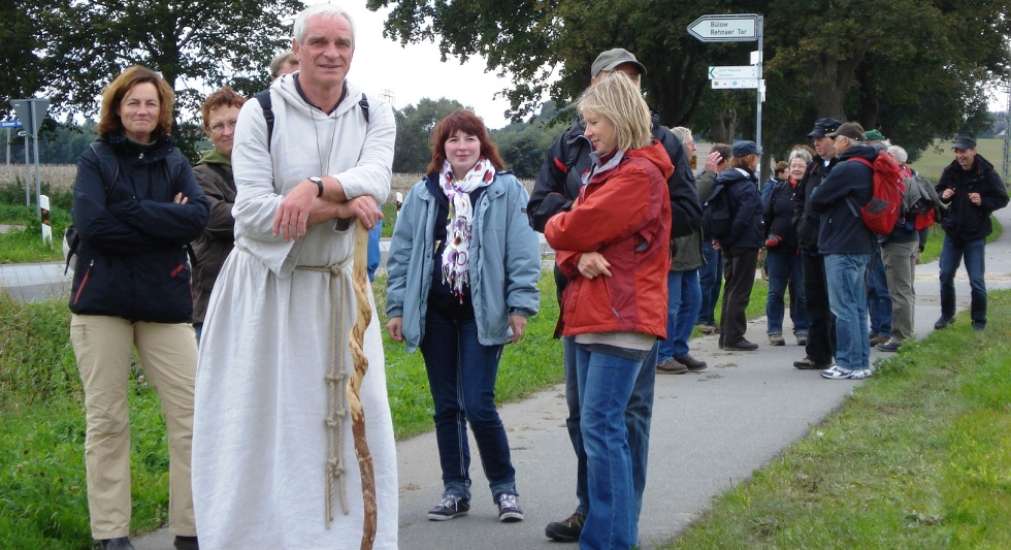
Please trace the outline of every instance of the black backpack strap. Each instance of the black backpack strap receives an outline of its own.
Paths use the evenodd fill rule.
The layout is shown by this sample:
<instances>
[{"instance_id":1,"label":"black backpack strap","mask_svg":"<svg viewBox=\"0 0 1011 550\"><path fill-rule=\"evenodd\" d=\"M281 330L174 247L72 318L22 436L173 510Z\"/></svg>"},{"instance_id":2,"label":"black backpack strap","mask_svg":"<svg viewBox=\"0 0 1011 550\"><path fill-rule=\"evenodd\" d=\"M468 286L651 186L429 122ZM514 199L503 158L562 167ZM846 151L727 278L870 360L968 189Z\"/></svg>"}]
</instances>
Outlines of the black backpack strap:
<instances>
[{"instance_id":1,"label":"black backpack strap","mask_svg":"<svg viewBox=\"0 0 1011 550\"><path fill-rule=\"evenodd\" d=\"M117 183L119 175L119 161L107 162L102 159L108 155L115 155L104 142L96 141L90 142L90 148L96 157L96 160L101 178L104 192L107 196L114 185ZM65 237L68 245L68 250L65 265L64 276L68 272L70 263L80 245L80 237L72 223L67 229L65 233Z\"/></svg>"},{"instance_id":2,"label":"black backpack strap","mask_svg":"<svg viewBox=\"0 0 1011 550\"><path fill-rule=\"evenodd\" d=\"M362 93L360 101L358 102L363 114L367 126L370 122L369 103L366 94Z\"/></svg>"},{"instance_id":3,"label":"black backpack strap","mask_svg":"<svg viewBox=\"0 0 1011 550\"><path fill-rule=\"evenodd\" d=\"M274 116L272 108L272 101L269 89L258 92L254 96L255 100L260 104L266 124L267 130L267 150L270 151L271 141L274 124Z\"/></svg>"}]
</instances>

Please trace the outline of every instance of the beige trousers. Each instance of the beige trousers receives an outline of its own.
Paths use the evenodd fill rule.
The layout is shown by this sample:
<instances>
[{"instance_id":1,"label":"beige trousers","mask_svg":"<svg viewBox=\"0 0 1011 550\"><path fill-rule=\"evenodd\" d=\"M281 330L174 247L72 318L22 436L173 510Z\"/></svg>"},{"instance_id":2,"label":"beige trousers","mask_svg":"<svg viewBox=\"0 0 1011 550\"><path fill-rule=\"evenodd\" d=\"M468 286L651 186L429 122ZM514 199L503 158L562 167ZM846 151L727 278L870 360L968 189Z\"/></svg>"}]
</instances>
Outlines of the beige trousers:
<instances>
[{"instance_id":1,"label":"beige trousers","mask_svg":"<svg viewBox=\"0 0 1011 550\"><path fill-rule=\"evenodd\" d=\"M915 298L915 269L918 250L918 241L897 243L891 242L882 245L882 258L885 270L886 280L892 303L892 328L891 337L900 342L914 337Z\"/></svg>"},{"instance_id":2,"label":"beige trousers","mask_svg":"<svg viewBox=\"0 0 1011 550\"><path fill-rule=\"evenodd\" d=\"M128 536L131 516L130 442L127 397L132 348L136 346L145 375L158 391L167 425L169 444L169 472L170 494L169 524L176 535L191 536L196 535L191 488L191 450L195 373L197 357L195 336L191 325L128 321L120 317L73 314L70 332L85 395L86 421L85 457L87 474L87 489L92 535L96 540Z\"/></svg>"}]
</instances>

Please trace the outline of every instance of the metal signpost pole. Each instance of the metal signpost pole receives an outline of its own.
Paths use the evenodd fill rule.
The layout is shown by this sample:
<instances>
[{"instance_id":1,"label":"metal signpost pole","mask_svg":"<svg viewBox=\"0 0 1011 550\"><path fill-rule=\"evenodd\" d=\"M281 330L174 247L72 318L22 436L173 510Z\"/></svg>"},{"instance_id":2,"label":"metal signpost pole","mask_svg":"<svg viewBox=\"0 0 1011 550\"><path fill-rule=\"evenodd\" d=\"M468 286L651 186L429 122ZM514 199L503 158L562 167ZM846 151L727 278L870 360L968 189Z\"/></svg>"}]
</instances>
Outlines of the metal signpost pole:
<instances>
[{"instance_id":1,"label":"metal signpost pole","mask_svg":"<svg viewBox=\"0 0 1011 550\"><path fill-rule=\"evenodd\" d=\"M24 162L26 169L30 161L29 134L28 129L22 130L24 138ZM25 185L25 191L26 207L31 207L30 192L30 183L26 178Z\"/></svg>"},{"instance_id":2,"label":"metal signpost pole","mask_svg":"<svg viewBox=\"0 0 1011 550\"><path fill-rule=\"evenodd\" d=\"M11 128L6 128L6 165L9 166L11 161L10 162L11 154Z\"/></svg>"},{"instance_id":3,"label":"metal signpost pole","mask_svg":"<svg viewBox=\"0 0 1011 550\"><path fill-rule=\"evenodd\" d=\"M1011 78L1007 83L1007 91L1008 97L1007 110L1005 114L1006 124L1004 132L1003 151L1003 178L1007 184L1011 173Z\"/></svg>"},{"instance_id":4,"label":"metal signpost pole","mask_svg":"<svg viewBox=\"0 0 1011 550\"><path fill-rule=\"evenodd\" d=\"M32 136L34 148L34 173L35 191L37 216L40 221L42 220L41 202L39 198L41 195L41 187L39 167L39 151L38 136L39 124L35 121L40 121L46 112L40 113L36 113L37 101L30 101L29 107L32 114Z\"/></svg>"},{"instance_id":5,"label":"metal signpost pole","mask_svg":"<svg viewBox=\"0 0 1011 550\"><path fill-rule=\"evenodd\" d=\"M757 70L759 83L759 87L756 91L756 144L759 150L762 151L762 104L765 96L763 73L764 54L763 45L763 31L764 17L758 14L756 21L757 46L758 54ZM764 171L760 169L760 173ZM760 181L764 182L764 178Z\"/></svg>"}]
</instances>

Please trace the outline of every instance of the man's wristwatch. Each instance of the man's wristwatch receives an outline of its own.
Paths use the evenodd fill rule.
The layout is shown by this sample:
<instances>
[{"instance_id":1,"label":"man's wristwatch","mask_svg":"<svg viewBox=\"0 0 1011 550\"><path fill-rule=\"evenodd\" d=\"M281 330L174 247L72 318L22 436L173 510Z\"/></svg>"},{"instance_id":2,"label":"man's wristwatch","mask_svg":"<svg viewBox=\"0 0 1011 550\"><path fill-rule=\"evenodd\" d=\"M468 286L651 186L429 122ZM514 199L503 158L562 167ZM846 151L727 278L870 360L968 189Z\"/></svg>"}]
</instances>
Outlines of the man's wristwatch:
<instances>
[{"instance_id":1,"label":"man's wristwatch","mask_svg":"<svg viewBox=\"0 0 1011 550\"><path fill-rule=\"evenodd\" d=\"M318 190L317 197L321 197L324 192L324 184L322 178L317 176L312 176L307 179L316 185Z\"/></svg>"}]
</instances>

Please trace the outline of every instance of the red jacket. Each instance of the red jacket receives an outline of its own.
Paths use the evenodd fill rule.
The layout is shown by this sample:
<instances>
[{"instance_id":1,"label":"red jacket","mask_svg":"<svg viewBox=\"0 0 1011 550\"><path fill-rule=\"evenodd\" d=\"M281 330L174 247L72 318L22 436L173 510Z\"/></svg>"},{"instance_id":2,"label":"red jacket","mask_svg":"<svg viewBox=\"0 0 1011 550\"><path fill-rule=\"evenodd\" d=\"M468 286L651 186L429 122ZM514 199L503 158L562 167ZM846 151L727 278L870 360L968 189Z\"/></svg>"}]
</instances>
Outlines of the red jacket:
<instances>
[{"instance_id":1,"label":"red jacket","mask_svg":"<svg viewBox=\"0 0 1011 550\"><path fill-rule=\"evenodd\" d=\"M672 221L667 180L675 169L662 145L655 142L649 146L628 151L615 168L594 174L569 211L560 213L549 219L544 233L548 242L556 251L556 260L561 271L570 281L564 290L561 319L563 336L586 333L635 332L666 338L668 294L667 277L670 266L670 233ZM599 252L608 260L612 276L599 276L593 279L582 278L577 269L578 259L583 252Z\"/></svg>"}]
</instances>

